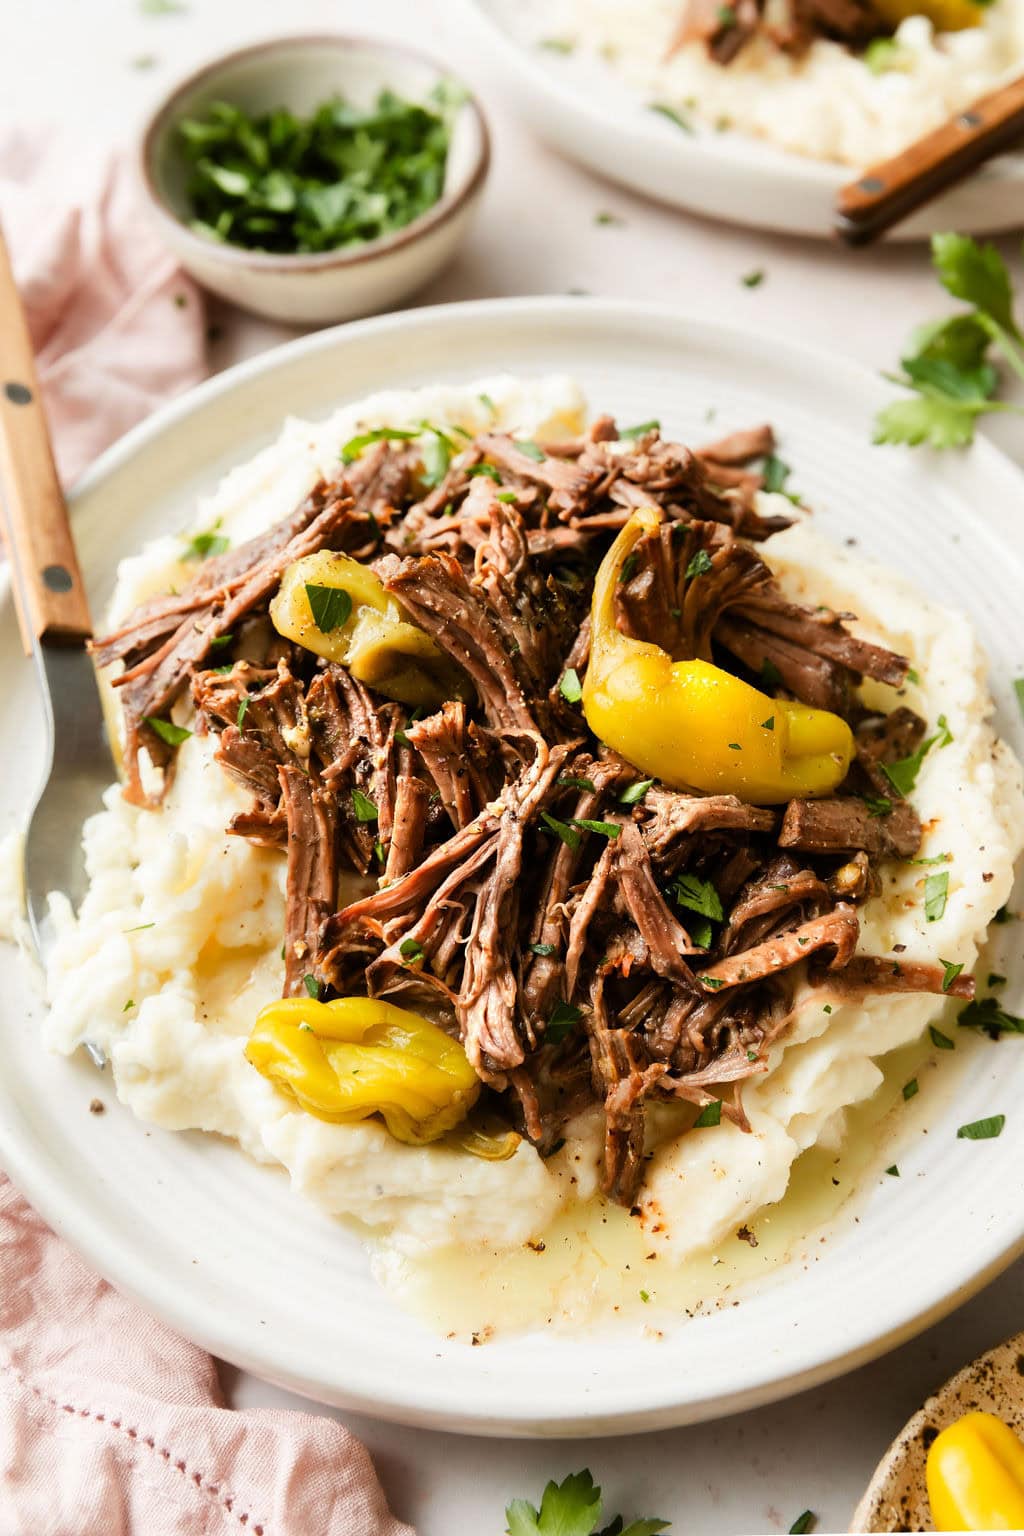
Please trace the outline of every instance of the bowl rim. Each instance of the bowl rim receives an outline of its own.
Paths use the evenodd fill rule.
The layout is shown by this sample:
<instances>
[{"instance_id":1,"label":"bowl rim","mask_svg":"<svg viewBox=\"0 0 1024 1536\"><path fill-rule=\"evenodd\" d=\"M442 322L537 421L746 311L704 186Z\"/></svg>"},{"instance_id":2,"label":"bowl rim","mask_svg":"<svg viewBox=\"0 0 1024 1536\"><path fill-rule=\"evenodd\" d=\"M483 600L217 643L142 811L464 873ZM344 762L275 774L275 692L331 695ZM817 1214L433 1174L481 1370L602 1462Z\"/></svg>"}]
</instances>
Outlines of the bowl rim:
<instances>
[{"instance_id":1,"label":"bowl rim","mask_svg":"<svg viewBox=\"0 0 1024 1536\"><path fill-rule=\"evenodd\" d=\"M388 39L337 32L281 34L214 57L178 80L150 113L136 143L136 171L155 217L198 251L227 266L269 273L305 272L360 265L385 257L433 232L463 210L478 195L490 169L491 137L487 120L476 96L461 79L445 69L429 54ZM477 157L462 187L450 194L443 194L434 205L403 228L348 250L342 248L316 253L273 253L203 239L172 211L158 189L153 169L154 150L185 94L226 67L263 54L309 45L387 52L429 67L441 78L452 79L466 94L461 107L472 114L478 131Z\"/></svg>"}]
</instances>

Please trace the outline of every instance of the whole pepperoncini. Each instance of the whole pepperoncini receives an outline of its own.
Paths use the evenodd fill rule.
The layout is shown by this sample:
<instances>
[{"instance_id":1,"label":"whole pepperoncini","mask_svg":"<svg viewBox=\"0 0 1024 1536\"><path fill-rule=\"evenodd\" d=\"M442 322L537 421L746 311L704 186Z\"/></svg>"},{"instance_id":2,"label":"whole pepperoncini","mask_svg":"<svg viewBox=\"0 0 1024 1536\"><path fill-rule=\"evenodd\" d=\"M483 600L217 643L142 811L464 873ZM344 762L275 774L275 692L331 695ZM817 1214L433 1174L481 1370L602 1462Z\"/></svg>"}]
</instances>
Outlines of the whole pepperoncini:
<instances>
[{"instance_id":1,"label":"whole pepperoncini","mask_svg":"<svg viewBox=\"0 0 1024 1536\"><path fill-rule=\"evenodd\" d=\"M302 997L278 1000L261 1010L244 1052L250 1063L279 1088L294 1097L302 1108L321 1119L348 1124L379 1113L394 1138L416 1146L435 1141L461 1124L480 1093L481 1085L460 1044L437 1026L417 1014L379 1000L353 996L324 1003ZM505 1153L485 1152L481 1155L512 1155L516 1142Z\"/></svg>"},{"instance_id":2,"label":"whole pepperoncini","mask_svg":"<svg viewBox=\"0 0 1024 1536\"><path fill-rule=\"evenodd\" d=\"M829 794L845 778L853 752L852 732L840 717L827 711L772 698L709 662L694 659L675 662L660 646L624 635L616 626L614 595L628 557L641 539L661 525L656 511L641 508L627 522L598 569L593 596L590 657L581 698L590 730L636 767L674 787L733 794L751 802L770 803Z\"/></svg>"},{"instance_id":3,"label":"whole pepperoncini","mask_svg":"<svg viewBox=\"0 0 1024 1536\"><path fill-rule=\"evenodd\" d=\"M322 657L345 666L354 677L388 697L413 706L431 707L465 695L465 678L429 636L410 621L373 570L344 554L321 550L299 560L285 569L278 591L270 605L271 620L279 634Z\"/></svg>"},{"instance_id":4,"label":"whole pepperoncini","mask_svg":"<svg viewBox=\"0 0 1024 1536\"><path fill-rule=\"evenodd\" d=\"M939 1531L1024 1530L1024 1443L999 1417L973 1410L939 1433L929 1449L925 1472L934 1528Z\"/></svg>"}]
</instances>

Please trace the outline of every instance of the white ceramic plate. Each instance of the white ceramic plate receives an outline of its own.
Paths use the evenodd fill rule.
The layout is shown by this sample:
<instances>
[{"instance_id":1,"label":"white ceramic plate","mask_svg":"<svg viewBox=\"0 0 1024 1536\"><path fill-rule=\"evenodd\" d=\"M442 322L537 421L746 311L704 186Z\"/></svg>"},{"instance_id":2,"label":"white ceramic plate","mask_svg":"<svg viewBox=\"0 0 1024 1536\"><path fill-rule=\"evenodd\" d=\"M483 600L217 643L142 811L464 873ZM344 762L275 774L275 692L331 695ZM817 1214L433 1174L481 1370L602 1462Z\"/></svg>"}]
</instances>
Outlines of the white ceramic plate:
<instances>
[{"instance_id":1,"label":"white ceramic plate","mask_svg":"<svg viewBox=\"0 0 1024 1536\"><path fill-rule=\"evenodd\" d=\"M798 156L741 132L718 133L698 126L688 135L652 111L609 67L580 58L563 56L538 48L535 39L537 10L527 11L515 0L450 0L492 59L499 63L507 100L552 147L600 174L669 204L730 222L779 232L824 237L832 236L832 210L836 192L855 175L850 168ZM1024 155L1003 155L964 183L899 225L889 238L918 241L945 229L979 234L1019 228Z\"/></svg>"},{"instance_id":2,"label":"white ceramic plate","mask_svg":"<svg viewBox=\"0 0 1024 1536\"><path fill-rule=\"evenodd\" d=\"M439 1339L399 1312L373 1282L360 1241L293 1195L284 1177L212 1137L147 1129L114 1103L109 1082L86 1061L48 1058L36 1038L41 1011L23 967L9 960L0 1006L0 1159L41 1212L101 1271L174 1326L223 1357L310 1396L399 1420L484 1433L601 1434L698 1420L781 1396L864 1361L946 1313L1024 1249L1024 1197L1019 1174L1024 1135L1024 1042L970 1041L941 1065L949 1093L919 1096L929 1132L897 1147L902 1178L872 1180L854 1222L736 1305L666 1326L661 1339L640 1332L496 1338L483 1349ZM770 416L823 527L881 554L935 597L969 609L991 654L1002 731L1024 749L1010 680L1024 672L1024 634L1019 623L1024 567L1019 531L1022 476L989 444L942 459L869 447L870 418L885 387L854 366L656 309L594 300L527 299L425 309L313 335L244 364L171 404L103 457L74 497L75 526L95 612L108 600L116 561L152 536L188 523L196 494L275 435L284 413L317 416L377 388L468 380L502 369L525 375L563 369L579 377L592 403L630 423L660 416L666 431L693 440ZM23 817L41 760L41 714L9 604L0 608L0 805L10 825ZM986 1143L955 1140L955 1126L998 1110L1009 1114L1003 1137ZM1006 1002L1021 1007L1022 965ZM97 1093L108 1107L101 1117L88 1112Z\"/></svg>"}]
</instances>

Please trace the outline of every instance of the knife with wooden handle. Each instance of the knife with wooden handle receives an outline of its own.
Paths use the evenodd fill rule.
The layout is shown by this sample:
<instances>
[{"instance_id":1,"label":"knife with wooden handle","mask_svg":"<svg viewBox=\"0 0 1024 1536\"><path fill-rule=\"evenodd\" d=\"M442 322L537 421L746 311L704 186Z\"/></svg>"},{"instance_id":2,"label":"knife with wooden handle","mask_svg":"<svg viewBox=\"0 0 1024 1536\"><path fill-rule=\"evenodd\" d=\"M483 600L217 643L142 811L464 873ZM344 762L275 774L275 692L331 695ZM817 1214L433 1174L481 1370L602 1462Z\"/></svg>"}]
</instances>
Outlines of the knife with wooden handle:
<instances>
[{"instance_id":1,"label":"knife with wooden handle","mask_svg":"<svg viewBox=\"0 0 1024 1536\"><path fill-rule=\"evenodd\" d=\"M67 512L51 449L26 319L16 290L8 252L0 232L0 472L7 517L7 540L15 578L13 586L25 653L31 654L33 641L83 646L92 634L89 610L68 521Z\"/></svg>"},{"instance_id":2,"label":"knife with wooden handle","mask_svg":"<svg viewBox=\"0 0 1024 1536\"><path fill-rule=\"evenodd\" d=\"M1024 75L984 96L895 157L870 167L839 191L835 205L834 230L842 241L852 246L866 245L873 241L929 201L975 171L980 165L1024 138Z\"/></svg>"}]
</instances>

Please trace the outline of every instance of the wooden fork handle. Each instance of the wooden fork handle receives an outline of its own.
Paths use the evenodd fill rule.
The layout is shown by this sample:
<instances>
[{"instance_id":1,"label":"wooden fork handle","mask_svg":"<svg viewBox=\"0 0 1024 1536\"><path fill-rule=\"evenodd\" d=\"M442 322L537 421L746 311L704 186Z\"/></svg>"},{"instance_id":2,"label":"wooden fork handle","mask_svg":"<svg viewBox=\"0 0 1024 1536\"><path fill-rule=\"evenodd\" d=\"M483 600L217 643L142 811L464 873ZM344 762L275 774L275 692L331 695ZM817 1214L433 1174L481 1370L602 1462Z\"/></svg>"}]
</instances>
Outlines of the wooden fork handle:
<instances>
[{"instance_id":1,"label":"wooden fork handle","mask_svg":"<svg viewBox=\"0 0 1024 1536\"><path fill-rule=\"evenodd\" d=\"M866 245L927 202L1024 136L1024 75L979 100L893 158L873 166L840 190L836 200L834 228L841 240L850 245Z\"/></svg>"},{"instance_id":2,"label":"wooden fork handle","mask_svg":"<svg viewBox=\"0 0 1024 1536\"><path fill-rule=\"evenodd\" d=\"M13 588L25 652L31 652L33 640L80 645L91 636L91 623L85 590L76 556L65 503L53 458L34 362L32 344L5 243L0 232L0 489L6 514L6 538L13 569Z\"/></svg>"}]
</instances>

